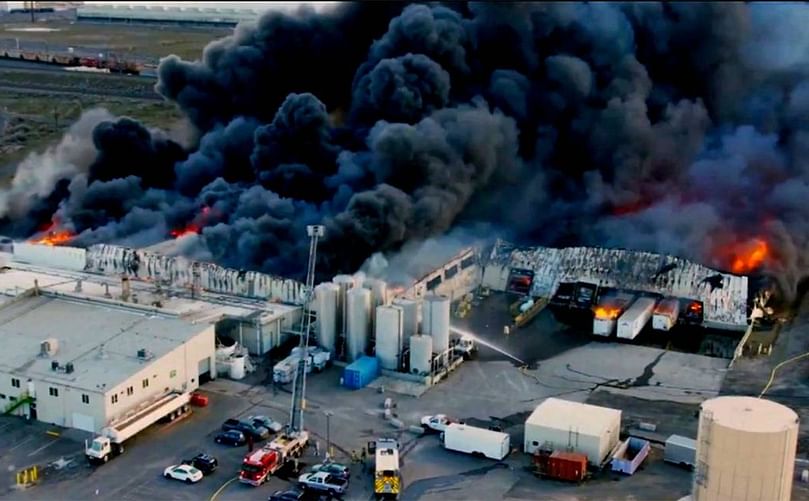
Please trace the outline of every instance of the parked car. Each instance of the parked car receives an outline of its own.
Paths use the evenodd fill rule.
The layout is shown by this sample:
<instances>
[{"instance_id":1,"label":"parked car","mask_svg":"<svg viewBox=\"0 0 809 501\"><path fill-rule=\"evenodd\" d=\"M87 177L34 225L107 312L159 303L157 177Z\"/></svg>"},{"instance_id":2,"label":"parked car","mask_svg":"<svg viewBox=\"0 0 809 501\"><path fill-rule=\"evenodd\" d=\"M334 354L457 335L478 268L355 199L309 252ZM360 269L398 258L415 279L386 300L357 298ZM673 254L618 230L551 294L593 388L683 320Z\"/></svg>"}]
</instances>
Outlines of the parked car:
<instances>
[{"instance_id":1,"label":"parked car","mask_svg":"<svg viewBox=\"0 0 809 501\"><path fill-rule=\"evenodd\" d=\"M255 425L261 426L267 429L273 433L277 433L281 431L284 427L281 423L272 419L267 416L261 415L256 416L251 416L247 418L247 421L252 423Z\"/></svg>"},{"instance_id":2,"label":"parked car","mask_svg":"<svg viewBox=\"0 0 809 501\"><path fill-rule=\"evenodd\" d=\"M218 460L214 457L204 453L202 453L190 459L184 460L183 459L182 464L193 466L199 470L205 475L211 475L218 467Z\"/></svg>"},{"instance_id":3,"label":"parked car","mask_svg":"<svg viewBox=\"0 0 809 501\"><path fill-rule=\"evenodd\" d=\"M246 435L251 435L254 440L263 440L269 437L270 433L268 429L262 426L256 424L251 421L235 419L236 418L230 418L225 421L222 426L222 430L225 431L235 430L240 431Z\"/></svg>"},{"instance_id":4,"label":"parked car","mask_svg":"<svg viewBox=\"0 0 809 501\"><path fill-rule=\"evenodd\" d=\"M438 415L424 416L421 420L421 425L425 430L435 432L444 432L449 424L454 423L464 424L456 420L451 418L444 414L436 414Z\"/></svg>"},{"instance_id":5,"label":"parked car","mask_svg":"<svg viewBox=\"0 0 809 501\"><path fill-rule=\"evenodd\" d=\"M350 468L344 465L337 463L329 462L314 465L311 469L312 472L324 472L334 476L347 479L350 478Z\"/></svg>"},{"instance_id":6,"label":"parked car","mask_svg":"<svg viewBox=\"0 0 809 501\"><path fill-rule=\"evenodd\" d=\"M299 488L293 488L287 490L274 492L268 499L268 501L303 501L306 497L306 492Z\"/></svg>"},{"instance_id":7,"label":"parked car","mask_svg":"<svg viewBox=\"0 0 809 501\"><path fill-rule=\"evenodd\" d=\"M186 482L184 483L196 483L203 479L203 473L199 470L189 465L180 465L172 465L164 470L164 477L168 479L173 479Z\"/></svg>"},{"instance_id":8,"label":"parked car","mask_svg":"<svg viewBox=\"0 0 809 501\"><path fill-rule=\"evenodd\" d=\"M349 483L348 479L337 477L324 472L318 472L316 473L307 473L299 476L298 481L300 486L307 490L325 492L333 496L338 496L343 494L347 491Z\"/></svg>"},{"instance_id":9,"label":"parked car","mask_svg":"<svg viewBox=\"0 0 809 501\"><path fill-rule=\"evenodd\" d=\"M218 434L215 438L216 443L234 446L241 446L246 443L246 439L244 435L241 431L235 430L229 430Z\"/></svg>"}]
</instances>

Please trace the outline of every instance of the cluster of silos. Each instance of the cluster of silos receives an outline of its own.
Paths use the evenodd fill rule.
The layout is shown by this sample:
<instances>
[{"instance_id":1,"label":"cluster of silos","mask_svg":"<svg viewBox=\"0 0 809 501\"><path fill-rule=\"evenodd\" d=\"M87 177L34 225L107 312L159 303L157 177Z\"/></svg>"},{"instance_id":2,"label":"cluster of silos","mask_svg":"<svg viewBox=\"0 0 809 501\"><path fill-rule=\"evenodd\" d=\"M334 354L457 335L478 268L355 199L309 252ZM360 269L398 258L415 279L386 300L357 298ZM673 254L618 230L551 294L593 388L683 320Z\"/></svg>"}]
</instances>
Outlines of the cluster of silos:
<instances>
[{"instance_id":1,"label":"cluster of silos","mask_svg":"<svg viewBox=\"0 0 809 501\"><path fill-rule=\"evenodd\" d=\"M363 279L347 275L336 275L331 283L319 284L315 290L319 343L323 348L336 353L336 358L351 362L368 352L372 345L381 368L393 371L401 369L405 361L402 357L409 350L409 365L412 374L430 374L434 354L445 355L449 347L450 300L447 296L432 294L422 299L396 298L389 305L386 283L378 279Z\"/></svg>"},{"instance_id":2,"label":"cluster of silos","mask_svg":"<svg viewBox=\"0 0 809 501\"><path fill-rule=\"evenodd\" d=\"M697 443L696 464L692 496L695 501L733 500L748 501L789 501L792 489L799 424L798 415L792 410L778 403L753 397L723 396L706 401L701 406Z\"/></svg>"}]
</instances>

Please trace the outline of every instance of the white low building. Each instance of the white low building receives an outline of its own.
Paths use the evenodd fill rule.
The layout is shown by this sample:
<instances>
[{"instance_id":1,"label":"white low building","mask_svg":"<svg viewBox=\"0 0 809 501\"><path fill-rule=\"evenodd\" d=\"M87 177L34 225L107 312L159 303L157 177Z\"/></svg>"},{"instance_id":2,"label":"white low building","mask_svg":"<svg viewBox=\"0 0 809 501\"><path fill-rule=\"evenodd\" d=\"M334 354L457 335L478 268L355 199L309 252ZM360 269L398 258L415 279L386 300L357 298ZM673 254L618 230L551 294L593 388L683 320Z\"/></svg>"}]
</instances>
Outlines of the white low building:
<instances>
[{"instance_id":1,"label":"white low building","mask_svg":"<svg viewBox=\"0 0 809 501\"><path fill-rule=\"evenodd\" d=\"M555 450L581 453L587 455L589 462L594 465L601 465L613 449L618 445L621 426L621 411L614 409L554 398L548 398L536 408L526 421L524 435L524 453L533 454L540 450Z\"/></svg>"}]
</instances>

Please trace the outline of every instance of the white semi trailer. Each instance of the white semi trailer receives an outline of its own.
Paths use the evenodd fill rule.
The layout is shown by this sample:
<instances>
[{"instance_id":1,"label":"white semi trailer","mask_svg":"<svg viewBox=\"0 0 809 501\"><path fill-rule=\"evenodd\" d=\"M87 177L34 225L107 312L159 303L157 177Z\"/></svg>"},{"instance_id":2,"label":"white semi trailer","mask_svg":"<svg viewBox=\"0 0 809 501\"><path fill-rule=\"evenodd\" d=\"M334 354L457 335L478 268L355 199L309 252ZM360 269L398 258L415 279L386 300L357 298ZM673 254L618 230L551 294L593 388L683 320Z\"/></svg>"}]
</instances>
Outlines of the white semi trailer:
<instances>
[{"instance_id":1,"label":"white semi trailer","mask_svg":"<svg viewBox=\"0 0 809 501\"><path fill-rule=\"evenodd\" d=\"M442 434L443 445L446 449L485 457L497 460L501 460L507 456L510 450L510 438L509 434L457 423L450 423Z\"/></svg>"},{"instance_id":2,"label":"white semi trailer","mask_svg":"<svg viewBox=\"0 0 809 501\"><path fill-rule=\"evenodd\" d=\"M632 340L641 332L650 319L656 303L656 299L645 297L641 297L634 302L618 319L617 337L620 338Z\"/></svg>"},{"instance_id":3,"label":"white semi trailer","mask_svg":"<svg viewBox=\"0 0 809 501\"><path fill-rule=\"evenodd\" d=\"M124 442L135 435L161 419L166 418L173 420L189 412L190 393L169 392L134 409L113 422L102 430L100 435L96 436L91 442L85 442L85 455L91 463L105 463L111 458L124 452Z\"/></svg>"}]
</instances>

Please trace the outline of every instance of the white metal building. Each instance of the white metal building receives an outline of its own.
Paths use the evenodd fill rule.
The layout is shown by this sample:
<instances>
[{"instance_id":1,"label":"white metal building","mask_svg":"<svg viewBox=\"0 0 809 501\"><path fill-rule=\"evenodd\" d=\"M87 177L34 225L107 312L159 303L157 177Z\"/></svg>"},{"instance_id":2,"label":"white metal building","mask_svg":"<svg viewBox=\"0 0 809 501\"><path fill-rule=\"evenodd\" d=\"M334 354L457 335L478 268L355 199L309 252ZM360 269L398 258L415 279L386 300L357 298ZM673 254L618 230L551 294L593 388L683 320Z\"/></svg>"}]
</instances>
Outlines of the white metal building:
<instances>
[{"instance_id":1,"label":"white metal building","mask_svg":"<svg viewBox=\"0 0 809 501\"><path fill-rule=\"evenodd\" d=\"M621 411L614 409L553 398L548 398L536 408L526 421L524 436L524 451L528 454L534 454L537 450L545 449L576 452L586 454L590 463L596 465L602 464L609 454L618 444L621 425Z\"/></svg>"},{"instance_id":2,"label":"white metal building","mask_svg":"<svg viewBox=\"0 0 809 501\"><path fill-rule=\"evenodd\" d=\"M214 325L192 323L170 316L72 298L38 294L31 292L6 301L0 308L0 336L4 341L4 348L0 353L0 401L6 411L16 406L15 413L28 415L43 422L95 432L99 431L109 422L145 401L172 390L190 391L199 386L201 378L215 377L215 355Z\"/></svg>"}]
</instances>

